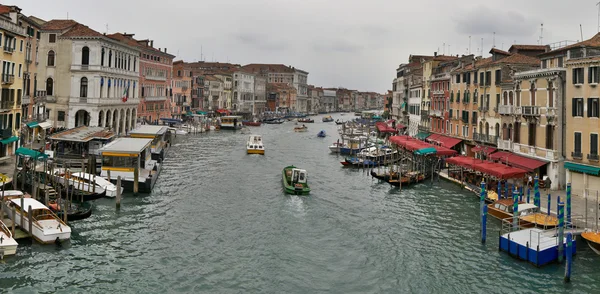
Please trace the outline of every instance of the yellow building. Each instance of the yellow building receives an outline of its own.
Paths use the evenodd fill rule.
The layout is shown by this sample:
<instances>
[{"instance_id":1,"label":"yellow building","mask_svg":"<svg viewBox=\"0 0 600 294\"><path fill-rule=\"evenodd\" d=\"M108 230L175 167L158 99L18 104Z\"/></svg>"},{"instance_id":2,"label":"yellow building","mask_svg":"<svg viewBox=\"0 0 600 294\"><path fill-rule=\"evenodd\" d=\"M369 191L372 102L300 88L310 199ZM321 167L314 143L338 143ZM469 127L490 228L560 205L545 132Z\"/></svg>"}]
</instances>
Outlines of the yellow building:
<instances>
[{"instance_id":1,"label":"yellow building","mask_svg":"<svg viewBox=\"0 0 600 294\"><path fill-rule=\"evenodd\" d=\"M2 68L1 70L0 115L0 158L6 157L12 155L18 145L19 135L21 127L21 100L23 93L23 82L26 46L26 30L18 25L18 17L20 10L17 6L0 6L0 56Z\"/></svg>"}]
</instances>

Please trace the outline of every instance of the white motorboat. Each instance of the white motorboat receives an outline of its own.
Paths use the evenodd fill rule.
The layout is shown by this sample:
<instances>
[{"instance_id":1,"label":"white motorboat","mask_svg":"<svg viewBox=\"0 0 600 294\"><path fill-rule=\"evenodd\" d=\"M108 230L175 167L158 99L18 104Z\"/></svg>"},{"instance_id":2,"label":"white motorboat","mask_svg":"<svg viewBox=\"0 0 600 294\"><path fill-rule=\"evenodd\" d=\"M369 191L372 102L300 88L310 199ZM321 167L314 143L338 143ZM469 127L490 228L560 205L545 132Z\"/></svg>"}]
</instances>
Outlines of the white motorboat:
<instances>
[{"instance_id":1,"label":"white motorboat","mask_svg":"<svg viewBox=\"0 0 600 294\"><path fill-rule=\"evenodd\" d=\"M16 211L16 216L12 221L26 232L29 232L29 221L28 210L30 206L32 209L32 234L35 239L41 243L46 244L54 243L58 240L61 241L70 239L71 232L71 228L47 207L38 201L32 198L24 198L22 199L11 199L4 208L7 215L12 216L11 210L14 207ZM23 215L23 223L21 223L21 215ZM21 201L23 201L23 206L22 208Z\"/></svg>"},{"instance_id":2,"label":"white motorboat","mask_svg":"<svg viewBox=\"0 0 600 294\"><path fill-rule=\"evenodd\" d=\"M99 186L103 188L106 192L106 197L116 197L117 193L117 186L106 179L102 177L86 173L78 172L76 173L71 174L76 177L85 179L87 181L95 182L97 186ZM123 191L123 188L121 188L121 191Z\"/></svg>"},{"instance_id":3,"label":"white motorboat","mask_svg":"<svg viewBox=\"0 0 600 294\"><path fill-rule=\"evenodd\" d=\"M0 255L6 256L7 255L15 255L17 250L18 244L14 239L11 232L5 224L0 219Z\"/></svg>"},{"instance_id":4,"label":"white motorboat","mask_svg":"<svg viewBox=\"0 0 600 294\"><path fill-rule=\"evenodd\" d=\"M343 148L349 148L348 145L342 142L334 142L333 144L329 146L330 151L333 153L340 153L340 149Z\"/></svg>"},{"instance_id":5,"label":"white motorboat","mask_svg":"<svg viewBox=\"0 0 600 294\"><path fill-rule=\"evenodd\" d=\"M189 133L186 130L182 129L176 129L175 133L177 134L175 135L186 135Z\"/></svg>"},{"instance_id":6,"label":"white motorboat","mask_svg":"<svg viewBox=\"0 0 600 294\"><path fill-rule=\"evenodd\" d=\"M53 175L51 171L46 172L54 177L55 177L56 181L66 187L72 187L77 190L84 192L89 195L87 200L92 200L103 197L108 192L105 188L98 184L98 182L94 185L93 183L94 175L86 173L78 172L65 171L64 169L55 169ZM116 187L114 190L114 194L116 197Z\"/></svg>"},{"instance_id":7,"label":"white motorboat","mask_svg":"<svg viewBox=\"0 0 600 294\"><path fill-rule=\"evenodd\" d=\"M247 143L247 154L259 154L264 155L265 151L262 139L263 138L259 135L250 135L248 140Z\"/></svg>"}]
</instances>

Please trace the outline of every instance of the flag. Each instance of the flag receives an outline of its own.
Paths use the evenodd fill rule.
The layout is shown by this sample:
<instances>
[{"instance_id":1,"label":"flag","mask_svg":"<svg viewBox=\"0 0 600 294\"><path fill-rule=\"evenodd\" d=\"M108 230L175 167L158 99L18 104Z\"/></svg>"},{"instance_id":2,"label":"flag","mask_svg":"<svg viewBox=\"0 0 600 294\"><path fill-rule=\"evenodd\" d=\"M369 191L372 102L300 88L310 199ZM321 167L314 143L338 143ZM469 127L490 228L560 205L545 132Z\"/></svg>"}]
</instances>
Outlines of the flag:
<instances>
[{"instance_id":1,"label":"flag","mask_svg":"<svg viewBox=\"0 0 600 294\"><path fill-rule=\"evenodd\" d=\"M129 83L124 89L124 92L122 97L122 101L125 102L128 100L129 87Z\"/></svg>"}]
</instances>

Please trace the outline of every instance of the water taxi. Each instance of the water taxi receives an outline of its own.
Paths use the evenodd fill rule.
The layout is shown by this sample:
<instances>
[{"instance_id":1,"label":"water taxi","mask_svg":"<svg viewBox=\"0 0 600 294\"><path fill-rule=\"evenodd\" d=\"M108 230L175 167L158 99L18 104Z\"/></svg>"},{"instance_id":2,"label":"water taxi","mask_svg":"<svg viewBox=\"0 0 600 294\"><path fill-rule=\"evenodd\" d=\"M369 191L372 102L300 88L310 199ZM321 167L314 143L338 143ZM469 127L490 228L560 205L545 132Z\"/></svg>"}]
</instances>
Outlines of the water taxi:
<instances>
[{"instance_id":1,"label":"water taxi","mask_svg":"<svg viewBox=\"0 0 600 294\"><path fill-rule=\"evenodd\" d=\"M71 229L68 225L61 220L47 207L38 201L32 198L23 198L19 199L13 199L9 201L7 206L5 206L5 214L12 215L11 211L14 206L16 212L15 219L12 220L15 224L22 228L24 231L29 232L29 219L28 210L30 206L32 210L31 220L32 218L32 235L37 241L44 244L48 244L70 239Z\"/></svg>"},{"instance_id":2,"label":"water taxi","mask_svg":"<svg viewBox=\"0 0 600 294\"><path fill-rule=\"evenodd\" d=\"M297 132L306 132L308 129L309 128L304 125L300 126L298 126L294 127L294 131Z\"/></svg>"},{"instance_id":3,"label":"water taxi","mask_svg":"<svg viewBox=\"0 0 600 294\"><path fill-rule=\"evenodd\" d=\"M328 115L330 116L325 116L322 118L322 122L332 122L335 120L331 117L333 116Z\"/></svg>"},{"instance_id":4,"label":"water taxi","mask_svg":"<svg viewBox=\"0 0 600 294\"><path fill-rule=\"evenodd\" d=\"M152 139L151 149L152 155L152 159L160 162L164 159L170 140L170 134L168 131L168 127L164 126L152 125L141 125L141 126L129 132L131 138L148 139Z\"/></svg>"},{"instance_id":5,"label":"water taxi","mask_svg":"<svg viewBox=\"0 0 600 294\"><path fill-rule=\"evenodd\" d=\"M588 230L582 233L581 236L583 238L587 241L588 245L596 254L600 255L600 232Z\"/></svg>"},{"instance_id":6,"label":"water taxi","mask_svg":"<svg viewBox=\"0 0 600 294\"><path fill-rule=\"evenodd\" d=\"M518 206L519 222L519 226L526 228L534 227L553 228L558 226L558 219L556 216L550 215L540 212L539 207L529 203L519 202ZM496 201L488 205L488 213L492 216L500 220L511 218L513 217L513 208L514 203L513 199L508 199L504 198Z\"/></svg>"},{"instance_id":7,"label":"water taxi","mask_svg":"<svg viewBox=\"0 0 600 294\"><path fill-rule=\"evenodd\" d=\"M0 255L15 255L17 250L18 244L14 238L13 237L11 232L1 219L0 222Z\"/></svg>"},{"instance_id":8,"label":"water taxi","mask_svg":"<svg viewBox=\"0 0 600 294\"><path fill-rule=\"evenodd\" d=\"M243 121L241 116L222 116L221 119L220 128L224 130L237 130L241 129L243 125L242 122Z\"/></svg>"},{"instance_id":9,"label":"water taxi","mask_svg":"<svg viewBox=\"0 0 600 294\"><path fill-rule=\"evenodd\" d=\"M300 195L307 195L311 192L309 185L308 186L307 171L305 170L296 168L295 166L288 166L283 169L282 174L282 179L284 190L287 194Z\"/></svg>"},{"instance_id":10,"label":"water taxi","mask_svg":"<svg viewBox=\"0 0 600 294\"><path fill-rule=\"evenodd\" d=\"M259 154L264 155L265 153L262 137L259 135L250 135L247 142L247 154Z\"/></svg>"}]
</instances>

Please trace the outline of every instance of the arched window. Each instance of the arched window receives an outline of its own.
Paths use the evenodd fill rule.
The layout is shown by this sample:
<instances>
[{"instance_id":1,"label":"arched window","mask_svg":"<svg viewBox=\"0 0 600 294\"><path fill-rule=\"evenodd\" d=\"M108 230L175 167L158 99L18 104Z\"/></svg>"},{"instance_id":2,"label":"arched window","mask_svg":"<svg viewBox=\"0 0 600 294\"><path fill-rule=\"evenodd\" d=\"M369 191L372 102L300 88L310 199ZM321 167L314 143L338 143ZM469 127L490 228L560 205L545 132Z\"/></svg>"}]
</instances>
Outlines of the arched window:
<instances>
[{"instance_id":1,"label":"arched window","mask_svg":"<svg viewBox=\"0 0 600 294\"><path fill-rule=\"evenodd\" d=\"M536 105L536 90L534 82L533 84L532 82L530 90L531 92L531 105L534 106Z\"/></svg>"},{"instance_id":2,"label":"arched window","mask_svg":"<svg viewBox=\"0 0 600 294\"><path fill-rule=\"evenodd\" d=\"M55 52L51 50L48 52L47 65L48 66L55 66Z\"/></svg>"},{"instance_id":3,"label":"arched window","mask_svg":"<svg viewBox=\"0 0 600 294\"><path fill-rule=\"evenodd\" d=\"M53 80L52 78L48 78L46 82L46 94L49 96L53 96Z\"/></svg>"},{"instance_id":4,"label":"arched window","mask_svg":"<svg viewBox=\"0 0 600 294\"><path fill-rule=\"evenodd\" d=\"M104 66L105 50L103 47L101 50L101 66Z\"/></svg>"},{"instance_id":5,"label":"arched window","mask_svg":"<svg viewBox=\"0 0 600 294\"><path fill-rule=\"evenodd\" d=\"M109 50L109 55L108 59L109 57L108 62L108 67L111 67L112 65L112 50Z\"/></svg>"},{"instance_id":6,"label":"arched window","mask_svg":"<svg viewBox=\"0 0 600 294\"><path fill-rule=\"evenodd\" d=\"M82 77L80 83L80 97L87 97L88 87L88 81L86 77Z\"/></svg>"},{"instance_id":7,"label":"arched window","mask_svg":"<svg viewBox=\"0 0 600 294\"><path fill-rule=\"evenodd\" d=\"M84 65L89 65L89 48L86 46L82 48L82 57L81 64Z\"/></svg>"}]
</instances>

